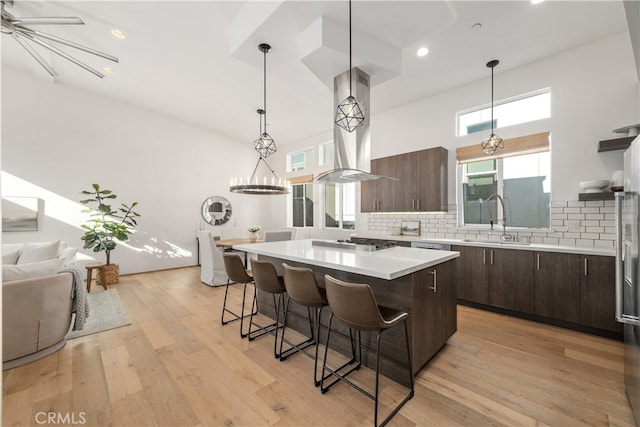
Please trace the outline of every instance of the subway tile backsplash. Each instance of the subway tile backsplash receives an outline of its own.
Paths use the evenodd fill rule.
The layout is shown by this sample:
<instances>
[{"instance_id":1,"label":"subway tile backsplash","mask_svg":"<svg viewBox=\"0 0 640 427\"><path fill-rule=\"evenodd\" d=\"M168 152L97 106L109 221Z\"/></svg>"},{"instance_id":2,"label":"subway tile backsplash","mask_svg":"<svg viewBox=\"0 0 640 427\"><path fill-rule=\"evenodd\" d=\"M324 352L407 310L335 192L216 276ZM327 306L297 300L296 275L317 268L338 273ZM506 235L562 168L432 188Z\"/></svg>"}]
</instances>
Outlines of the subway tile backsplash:
<instances>
[{"instance_id":1,"label":"subway tile backsplash","mask_svg":"<svg viewBox=\"0 0 640 427\"><path fill-rule=\"evenodd\" d=\"M508 234L515 235L517 240L543 244L585 247L614 248L615 234L615 203L612 199L604 201L552 201L551 208L551 228L540 230L530 229L526 230L506 227ZM485 229L458 226L458 205L449 205L449 212L419 213L368 213L368 232L376 234L398 234L402 220L420 220L421 238L462 239L478 239L499 240L502 233L502 226L494 226L494 231L490 232Z\"/></svg>"}]
</instances>

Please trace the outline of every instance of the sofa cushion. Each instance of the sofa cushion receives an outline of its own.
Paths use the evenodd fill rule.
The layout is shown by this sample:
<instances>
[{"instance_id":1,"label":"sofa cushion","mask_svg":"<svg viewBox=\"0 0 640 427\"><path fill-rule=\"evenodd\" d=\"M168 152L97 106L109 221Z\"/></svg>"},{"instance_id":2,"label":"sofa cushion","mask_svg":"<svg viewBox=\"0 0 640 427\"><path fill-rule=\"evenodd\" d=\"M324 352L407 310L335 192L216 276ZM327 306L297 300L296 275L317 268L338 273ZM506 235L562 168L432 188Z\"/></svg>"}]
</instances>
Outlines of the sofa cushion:
<instances>
[{"instance_id":1,"label":"sofa cushion","mask_svg":"<svg viewBox=\"0 0 640 427\"><path fill-rule=\"evenodd\" d=\"M2 265L7 264L14 265L16 264L20 254L20 250L19 249L15 249L15 250L2 253Z\"/></svg>"},{"instance_id":2,"label":"sofa cushion","mask_svg":"<svg viewBox=\"0 0 640 427\"><path fill-rule=\"evenodd\" d=\"M65 260L63 259L51 259L51 260L15 265L3 265L2 270L2 279L3 283L18 280L28 279L51 275L58 273L63 268Z\"/></svg>"},{"instance_id":3,"label":"sofa cushion","mask_svg":"<svg viewBox=\"0 0 640 427\"><path fill-rule=\"evenodd\" d=\"M65 261L64 266L68 266L74 264L75 262L75 257L77 253L78 249L79 248L73 247L67 247L65 248L60 250L57 257L64 260Z\"/></svg>"},{"instance_id":4,"label":"sofa cushion","mask_svg":"<svg viewBox=\"0 0 640 427\"><path fill-rule=\"evenodd\" d=\"M54 242L34 243L25 243L23 247L17 262L18 265L43 261L56 259L60 242L58 241L52 241Z\"/></svg>"}]
</instances>

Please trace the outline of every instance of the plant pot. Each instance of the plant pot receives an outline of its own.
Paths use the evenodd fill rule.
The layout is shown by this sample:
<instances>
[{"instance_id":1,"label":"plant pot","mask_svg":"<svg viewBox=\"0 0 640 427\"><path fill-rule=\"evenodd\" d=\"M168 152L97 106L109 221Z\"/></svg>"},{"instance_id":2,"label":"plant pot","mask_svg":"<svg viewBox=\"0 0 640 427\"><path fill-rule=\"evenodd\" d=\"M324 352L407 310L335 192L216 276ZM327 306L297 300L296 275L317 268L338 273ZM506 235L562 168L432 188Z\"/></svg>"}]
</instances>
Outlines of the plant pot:
<instances>
[{"instance_id":1,"label":"plant pot","mask_svg":"<svg viewBox=\"0 0 640 427\"><path fill-rule=\"evenodd\" d=\"M119 264L108 264L98 268L98 273L96 279L96 284L104 287L105 286L115 284L119 282Z\"/></svg>"},{"instance_id":2,"label":"plant pot","mask_svg":"<svg viewBox=\"0 0 640 427\"><path fill-rule=\"evenodd\" d=\"M249 235L249 240L253 242L257 241L259 236L258 237L258 233L254 233L250 232Z\"/></svg>"}]
</instances>

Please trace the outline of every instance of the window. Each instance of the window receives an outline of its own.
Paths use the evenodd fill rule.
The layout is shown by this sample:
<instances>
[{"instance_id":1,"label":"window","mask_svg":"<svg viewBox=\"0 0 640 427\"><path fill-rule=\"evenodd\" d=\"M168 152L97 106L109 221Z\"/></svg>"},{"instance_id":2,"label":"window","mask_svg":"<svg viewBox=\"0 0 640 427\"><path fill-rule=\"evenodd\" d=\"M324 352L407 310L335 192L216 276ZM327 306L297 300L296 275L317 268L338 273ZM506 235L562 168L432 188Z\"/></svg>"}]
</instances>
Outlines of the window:
<instances>
[{"instance_id":1,"label":"window","mask_svg":"<svg viewBox=\"0 0 640 427\"><path fill-rule=\"evenodd\" d=\"M528 94L522 95L516 98L498 103L494 103L494 118L493 125L494 129L533 121L551 117L550 104L551 94L549 89L545 89L540 91ZM458 113L457 118L458 128L456 133L460 136L485 131L491 128L491 106L486 107L481 107Z\"/></svg>"},{"instance_id":2,"label":"window","mask_svg":"<svg viewBox=\"0 0 640 427\"><path fill-rule=\"evenodd\" d=\"M313 227L313 183L304 183L302 184L294 184L291 191L292 197L292 225L295 227Z\"/></svg>"},{"instance_id":3,"label":"window","mask_svg":"<svg viewBox=\"0 0 640 427\"><path fill-rule=\"evenodd\" d=\"M291 153L287 154L287 172L299 171L313 167L313 148L309 148L299 152Z\"/></svg>"},{"instance_id":4,"label":"window","mask_svg":"<svg viewBox=\"0 0 640 427\"><path fill-rule=\"evenodd\" d=\"M325 207L325 227L330 228L334 228L347 229L351 230L355 229L355 183L346 183L342 184L334 183L325 183L325 199L324 203Z\"/></svg>"},{"instance_id":5,"label":"window","mask_svg":"<svg viewBox=\"0 0 640 427\"><path fill-rule=\"evenodd\" d=\"M546 228L550 227L550 154L548 142L549 134L543 133L530 136L505 140L505 148L499 157L484 157L480 154L472 155L472 151L482 152L479 146L462 147L457 150L460 184L459 190L460 203L462 207L461 224L468 225L489 224L492 219L494 226L500 226L504 220L507 227ZM505 203L503 208L500 198Z\"/></svg>"},{"instance_id":6,"label":"window","mask_svg":"<svg viewBox=\"0 0 640 427\"><path fill-rule=\"evenodd\" d=\"M318 165L321 166L329 165L333 165L334 161L334 146L333 141L330 141L319 145L319 160Z\"/></svg>"}]
</instances>

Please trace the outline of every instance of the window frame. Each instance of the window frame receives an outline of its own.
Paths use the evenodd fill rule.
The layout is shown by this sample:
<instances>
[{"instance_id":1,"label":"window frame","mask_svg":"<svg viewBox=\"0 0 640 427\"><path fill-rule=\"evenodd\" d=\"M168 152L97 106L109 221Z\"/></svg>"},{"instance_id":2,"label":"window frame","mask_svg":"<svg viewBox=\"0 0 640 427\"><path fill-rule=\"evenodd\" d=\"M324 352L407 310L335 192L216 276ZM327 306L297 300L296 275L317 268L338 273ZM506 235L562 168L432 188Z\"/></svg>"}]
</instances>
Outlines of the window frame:
<instances>
[{"instance_id":1,"label":"window frame","mask_svg":"<svg viewBox=\"0 0 640 427\"><path fill-rule=\"evenodd\" d=\"M511 158L523 155L539 154L549 152L549 202L551 198L551 181L550 132L542 132L536 134L523 136L504 140L504 149L494 155L489 156L483 153L479 144L463 147L458 147L456 151L457 167L456 197L459 208L458 227L464 227L478 229L489 229L491 225L480 223L467 223L465 216L465 204L463 186L468 181L465 177L470 176L491 173L484 172L465 174L466 164L486 160L495 160L496 182L496 192L500 197L504 197L504 159ZM548 205L549 222L547 226L535 227L512 225L507 224L508 228L523 230L549 230L551 226L551 207ZM497 203L496 213L497 219L505 217L501 206Z\"/></svg>"}]
</instances>

